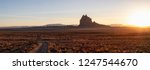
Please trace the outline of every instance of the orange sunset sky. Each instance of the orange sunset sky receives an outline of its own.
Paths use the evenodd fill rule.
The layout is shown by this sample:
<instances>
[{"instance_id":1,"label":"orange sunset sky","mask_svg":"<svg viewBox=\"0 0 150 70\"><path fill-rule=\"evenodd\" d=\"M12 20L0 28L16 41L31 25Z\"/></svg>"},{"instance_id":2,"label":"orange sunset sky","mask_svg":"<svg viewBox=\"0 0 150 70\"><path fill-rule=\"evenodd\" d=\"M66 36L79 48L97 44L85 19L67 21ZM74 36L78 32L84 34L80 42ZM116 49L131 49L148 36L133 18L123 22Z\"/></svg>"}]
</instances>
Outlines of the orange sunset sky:
<instances>
[{"instance_id":1,"label":"orange sunset sky","mask_svg":"<svg viewBox=\"0 0 150 70\"><path fill-rule=\"evenodd\" d=\"M150 0L0 0L0 27L13 26L38 26L42 25L59 23L69 25L78 25L80 19L83 14L87 14L90 17L95 21L101 24L109 25L112 24L132 25L135 26L150 26Z\"/></svg>"}]
</instances>

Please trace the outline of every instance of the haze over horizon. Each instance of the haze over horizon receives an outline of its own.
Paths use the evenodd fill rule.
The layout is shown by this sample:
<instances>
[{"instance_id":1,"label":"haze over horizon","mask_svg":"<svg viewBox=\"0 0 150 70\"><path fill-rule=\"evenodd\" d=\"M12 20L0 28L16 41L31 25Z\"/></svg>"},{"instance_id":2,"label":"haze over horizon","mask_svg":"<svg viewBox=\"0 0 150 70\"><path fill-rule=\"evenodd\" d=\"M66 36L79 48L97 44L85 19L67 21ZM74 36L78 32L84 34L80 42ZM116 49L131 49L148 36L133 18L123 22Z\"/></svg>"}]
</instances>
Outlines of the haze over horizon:
<instances>
[{"instance_id":1,"label":"haze over horizon","mask_svg":"<svg viewBox=\"0 0 150 70\"><path fill-rule=\"evenodd\" d=\"M150 20L149 22L150 12L150 0L0 0L0 27L13 26L37 26L49 24L60 23L68 25L78 25L80 19L83 14L87 14L90 17L95 21L101 24L109 25L112 24L134 25L141 26L149 26ZM142 18L143 18L142 20L138 21L138 20ZM141 17L141 18L137 18L137 17ZM145 13L147 14L142 14ZM143 25L142 23L143 21Z\"/></svg>"}]
</instances>

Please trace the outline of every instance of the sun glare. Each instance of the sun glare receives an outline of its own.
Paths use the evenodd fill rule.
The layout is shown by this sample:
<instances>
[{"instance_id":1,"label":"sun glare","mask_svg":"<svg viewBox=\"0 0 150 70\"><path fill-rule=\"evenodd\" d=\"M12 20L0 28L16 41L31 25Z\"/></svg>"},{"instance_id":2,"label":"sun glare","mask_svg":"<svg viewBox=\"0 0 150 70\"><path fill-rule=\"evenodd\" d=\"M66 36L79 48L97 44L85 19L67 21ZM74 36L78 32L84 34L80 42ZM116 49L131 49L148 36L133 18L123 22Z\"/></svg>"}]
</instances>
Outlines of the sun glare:
<instances>
[{"instance_id":1,"label":"sun glare","mask_svg":"<svg viewBox=\"0 0 150 70\"><path fill-rule=\"evenodd\" d=\"M128 17L127 23L131 25L141 27L145 27L150 26L150 11L137 11L135 12Z\"/></svg>"}]
</instances>

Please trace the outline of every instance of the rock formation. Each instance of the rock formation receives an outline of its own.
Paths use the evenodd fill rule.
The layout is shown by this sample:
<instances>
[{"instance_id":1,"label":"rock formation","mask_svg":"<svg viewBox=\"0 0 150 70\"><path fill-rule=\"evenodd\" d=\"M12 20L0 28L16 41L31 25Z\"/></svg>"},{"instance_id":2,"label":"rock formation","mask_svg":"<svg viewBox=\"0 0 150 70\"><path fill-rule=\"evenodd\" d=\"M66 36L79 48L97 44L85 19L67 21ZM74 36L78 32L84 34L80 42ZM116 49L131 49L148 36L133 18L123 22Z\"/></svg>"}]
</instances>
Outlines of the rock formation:
<instances>
[{"instance_id":1,"label":"rock formation","mask_svg":"<svg viewBox=\"0 0 150 70\"><path fill-rule=\"evenodd\" d=\"M108 26L96 23L95 21L93 22L92 23L92 19L86 15L83 15L80 20L80 24L79 27L108 27Z\"/></svg>"}]
</instances>

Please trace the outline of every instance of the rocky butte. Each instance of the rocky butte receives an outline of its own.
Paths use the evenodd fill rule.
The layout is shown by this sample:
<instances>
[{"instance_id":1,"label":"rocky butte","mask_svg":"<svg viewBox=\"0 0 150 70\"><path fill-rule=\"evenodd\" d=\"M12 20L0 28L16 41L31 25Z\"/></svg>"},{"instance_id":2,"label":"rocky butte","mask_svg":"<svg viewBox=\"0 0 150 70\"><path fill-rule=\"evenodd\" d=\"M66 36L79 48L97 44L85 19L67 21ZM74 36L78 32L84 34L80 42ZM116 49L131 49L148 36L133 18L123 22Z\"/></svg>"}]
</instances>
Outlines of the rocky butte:
<instances>
[{"instance_id":1,"label":"rocky butte","mask_svg":"<svg viewBox=\"0 0 150 70\"><path fill-rule=\"evenodd\" d=\"M91 18L86 15L83 15L80 20L80 23L78 27L88 27L86 28L91 27L89 28L94 27L109 27L109 26L96 23L95 21L93 22Z\"/></svg>"}]
</instances>

